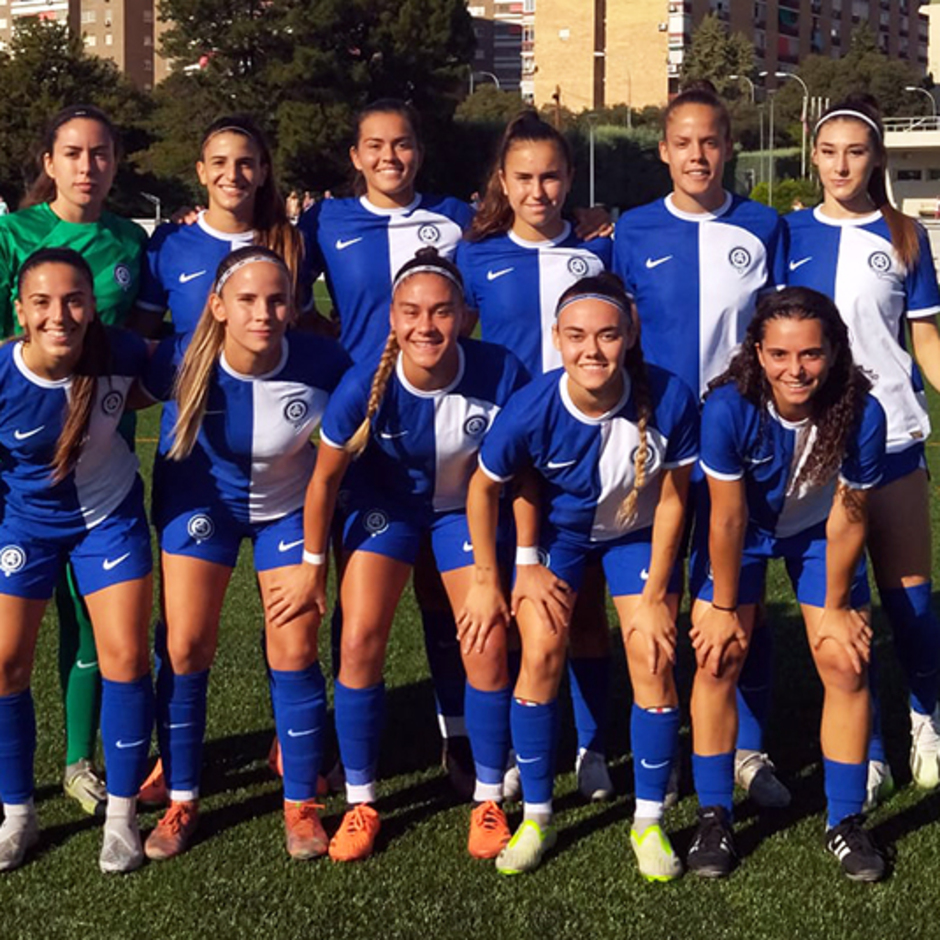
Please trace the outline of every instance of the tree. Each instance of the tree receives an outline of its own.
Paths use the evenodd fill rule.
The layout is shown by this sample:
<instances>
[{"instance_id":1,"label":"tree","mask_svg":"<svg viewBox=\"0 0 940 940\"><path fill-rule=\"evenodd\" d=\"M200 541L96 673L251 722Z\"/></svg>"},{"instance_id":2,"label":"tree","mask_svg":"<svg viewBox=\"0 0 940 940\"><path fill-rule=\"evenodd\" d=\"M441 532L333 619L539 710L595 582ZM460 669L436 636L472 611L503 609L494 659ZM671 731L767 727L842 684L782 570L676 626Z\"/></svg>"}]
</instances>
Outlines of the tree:
<instances>
[{"instance_id":1,"label":"tree","mask_svg":"<svg viewBox=\"0 0 940 940\"><path fill-rule=\"evenodd\" d=\"M695 80L709 80L715 87L717 92L722 95L731 84L730 75L750 75L754 67L754 46L741 32L729 35L726 25L714 14L708 14L693 33L691 45L682 62L682 78L684 83Z\"/></svg>"},{"instance_id":2,"label":"tree","mask_svg":"<svg viewBox=\"0 0 940 940\"><path fill-rule=\"evenodd\" d=\"M456 107L455 118L459 121L472 121L505 125L515 117L524 109L525 105L518 92L498 90L494 84L481 84Z\"/></svg>"}]
</instances>

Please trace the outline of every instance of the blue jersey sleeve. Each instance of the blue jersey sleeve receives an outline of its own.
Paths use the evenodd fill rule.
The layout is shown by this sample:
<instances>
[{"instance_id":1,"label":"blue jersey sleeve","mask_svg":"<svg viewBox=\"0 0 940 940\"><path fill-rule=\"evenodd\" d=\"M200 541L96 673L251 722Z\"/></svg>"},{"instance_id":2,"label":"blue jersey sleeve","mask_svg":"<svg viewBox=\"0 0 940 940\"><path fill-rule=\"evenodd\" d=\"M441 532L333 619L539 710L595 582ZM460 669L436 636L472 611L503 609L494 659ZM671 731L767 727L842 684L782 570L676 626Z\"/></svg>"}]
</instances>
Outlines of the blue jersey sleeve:
<instances>
[{"instance_id":1,"label":"blue jersey sleeve","mask_svg":"<svg viewBox=\"0 0 940 940\"><path fill-rule=\"evenodd\" d=\"M173 387L181 354L179 349L180 339L174 335L161 341L152 354L142 376L142 384L146 392L154 399L158 401L168 401L172 396Z\"/></svg>"},{"instance_id":2,"label":"blue jersey sleeve","mask_svg":"<svg viewBox=\"0 0 940 940\"><path fill-rule=\"evenodd\" d=\"M699 457L699 429L700 421L698 404L691 390L678 378L670 377L667 389L669 400L669 407L667 445L663 463L664 469L673 469L693 462Z\"/></svg>"},{"instance_id":3,"label":"blue jersey sleeve","mask_svg":"<svg viewBox=\"0 0 940 940\"><path fill-rule=\"evenodd\" d=\"M882 478L886 444L887 424L883 408L874 396L868 395L859 427L855 435L848 441L840 475L841 481L847 486L854 489L868 489L877 485Z\"/></svg>"},{"instance_id":4,"label":"blue jersey sleeve","mask_svg":"<svg viewBox=\"0 0 940 940\"><path fill-rule=\"evenodd\" d=\"M365 417L374 373L374 366L367 369L356 367L346 372L331 396L322 420L320 436L322 442L341 450L354 435ZM395 381L392 376L389 381Z\"/></svg>"},{"instance_id":5,"label":"blue jersey sleeve","mask_svg":"<svg viewBox=\"0 0 940 940\"><path fill-rule=\"evenodd\" d=\"M532 461L528 438L532 409L527 396L516 393L498 414L483 441L479 455L479 465L486 475L497 482L506 483Z\"/></svg>"},{"instance_id":6,"label":"blue jersey sleeve","mask_svg":"<svg viewBox=\"0 0 940 940\"><path fill-rule=\"evenodd\" d=\"M611 270L613 262L613 257L614 243L612 238L608 237L598 237L585 242L583 247L595 254L602 263L605 270Z\"/></svg>"},{"instance_id":7,"label":"blue jersey sleeve","mask_svg":"<svg viewBox=\"0 0 940 940\"><path fill-rule=\"evenodd\" d=\"M479 293L475 285L473 258L473 250L470 243L464 239L459 242L453 259L460 272L464 282L464 293L467 306L475 310L479 309L480 303Z\"/></svg>"},{"instance_id":8,"label":"blue jersey sleeve","mask_svg":"<svg viewBox=\"0 0 940 940\"><path fill-rule=\"evenodd\" d=\"M905 283L907 302L907 316L911 318L926 317L940 313L940 290L928 235L922 226L918 225L919 257L917 263L908 270Z\"/></svg>"},{"instance_id":9,"label":"blue jersey sleeve","mask_svg":"<svg viewBox=\"0 0 940 940\"><path fill-rule=\"evenodd\" d=\"M700 461L702 468L708 475L717 479L731 481L743 478L745 469L743 460L741 408L745 403L734 387L729 385L718 389L706 398L701 419L701 442Z\"/></svg>"},{"instance_id":10,"label":"blue jersey sleeve","mask_svg":"<svg viewBox=\"0 0 940 940\"><path fill-rule=\"evenodd\" d=\"M618 222L612 244L610 269L621 278L626 288L630 293L635 295L638 287L630 269L628 247L629 235L624 223Z\"/></svg>"},{"instance_id":11,"label":"blue jersey sleeve","mask_svg":"<svg viewBox=\"0 0 940 940\"><path fill-rule=\"evenodd\" d=\"M136 303L146 309L163 313L169 308L168 293L161 270L161 258L166 240L178 227L172 223L168 223L159 227L148 241L142 266L140 287Z\"/></svg>"},{"instance_id":12,"label":"blue jersey sleeve","mask_svg":"<svg viewBox=\"0 0 940 940\"><path fill-rule=\"evenodd\" d=\"M325 263L318 242L319 219L322 203L317 203L304 212L298 224L298 229L303 240L304 248L299 280L301 294L300 305L303 312L312 309L314 302L313 285L325 269Z\"/></svg>"},{"instance_id":13,"label":"blue jersey sleeve","mask_svg":"<svg viewBox=\"0 0 940 940\"><path fill-rule=\"evenodd\" d=\"M124 329L116 327L108 327L108 339L111 347L112 367L112 374L137 378L142 378L145 373L148 362L148 349L146 341L136 334Z\"/></svg>"}]
</instances>

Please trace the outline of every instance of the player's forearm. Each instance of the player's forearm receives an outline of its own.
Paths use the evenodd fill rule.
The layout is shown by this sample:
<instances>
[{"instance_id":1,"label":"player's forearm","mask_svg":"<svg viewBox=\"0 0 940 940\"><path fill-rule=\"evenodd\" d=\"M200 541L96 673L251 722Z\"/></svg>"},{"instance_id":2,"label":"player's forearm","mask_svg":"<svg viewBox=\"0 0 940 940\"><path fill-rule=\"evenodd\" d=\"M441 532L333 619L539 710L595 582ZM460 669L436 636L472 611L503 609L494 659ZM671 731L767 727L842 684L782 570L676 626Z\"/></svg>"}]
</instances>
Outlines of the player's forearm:
<instances>
[{"instance_id":1,"label":"player's forearm","mask_svg":"<svg viewBox=\"0 0 940 940\"><path fill-rule=\"evenodd\" d=\"M669 580L679 551L684 530L686 506L691 467L668 471L664 474L660 496L654 516L651 550L651 560L648 572L648 578L642 594L648 599L659 601L664 599L668 591Z\"/></svg>"},{"instance_id":2,"label":"player's forearm","mask_svg":"<svg viewBox=\"0 0 940 940\"><path fill-rule=\"evenodd\" d=\"M477 582L499 584L499 574L496 548L500 490L502 485L492 480L478 467L470 481L467 500L467 516L474 556L474 575Z\"/></svg>"},{"instance_id":3,"label":"player's forearm","mask_svg":"<svg viewBox=\"0 0 940 940\"><path fill-rule=\"evenodd\" d=\"M825 607L847 609L850 605L852 583L865 546L867 531L867 510L868 496L867 491L853 490L840 486L835 497L826 526L826 568L827 578Z\"/></svg>"}]
</instances>

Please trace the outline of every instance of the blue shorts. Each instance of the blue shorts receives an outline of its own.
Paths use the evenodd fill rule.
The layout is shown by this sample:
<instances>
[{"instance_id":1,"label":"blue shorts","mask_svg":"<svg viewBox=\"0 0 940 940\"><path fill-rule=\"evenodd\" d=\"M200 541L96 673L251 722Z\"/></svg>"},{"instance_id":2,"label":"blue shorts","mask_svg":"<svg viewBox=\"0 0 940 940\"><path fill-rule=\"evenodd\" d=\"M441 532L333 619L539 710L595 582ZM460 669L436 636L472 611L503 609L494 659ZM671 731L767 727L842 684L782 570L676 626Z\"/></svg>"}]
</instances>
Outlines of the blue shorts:
<instances>
[{"instance_id":1,"label":"blue shorts","mask_svg":"<svg viewBox=\"0 0 940 940\"><path fill-rule=\"evenodd\" d=\"M799 603L817 607L825 606L826 588L826 550L825 521L793 536L781 538L748 535L743 554L737 603L741 605L756 604L762 599L768 559L782 557ZM713 600L713 577L706 547L698 540L693 549L690 565L690 591L693 598L709 602ZM855 573L851 590L850 603L855 610L867 606L871 598L864 555Z\"/></svg>"},{"instance_id":2,"label":"blue shorts","mask_svg":"<svg viewBox=\"0 0 940 940\"><path fill-rule=\"evenodd\" d=\"M8 517L0 525L0 594L46 601L51 597L66 563L71 562L80 595L86 596L117 584L146 577L152 571L152 553L149 527L143 505L143 484L138 476L131 490L122 502L106 519L87 531L62 537L37 539L29 534L30 524Z\"/></svg>"},{"instance_id":3,"label":"blue shorts","mask_svg":"<svg viewBox=\"0 0 940 940\"><path fill-rule=\"evenodd\" d=\"M568 536L556 530L546 529L540 540L540 553L544 565L576 592L580 590L587 564L601 563L612 598L642 594L646 583L651 556L652 527L648 527L606 542L588 542ZM682 564L678 562L673 567L668 586L669 593L679 593L682 581Z\"/></svg>"},{"instance_id":4,"label":"blue shorts","mask_svg":"<svg viewBox=\"0 0 940 940\"><path fill-rule=\"evenodd\" d=\"M253 546L255 571L260 571L301 564L304 542L303 509L298 509L279 519L260 523L247 523L236 520L222 503L207 501L200 505L193 505L180 512L170 513L167 520L159 520L158 537L161 550L169 554L197 558L231 568L235 567L242 539L250 539Z\"/></svg>"},{"instance_id":5,"label":"blue shorts","mask_svg":"<svg viewBox=\"0 0 940 940\"><path fill-rule=\"evenodd\" d=\"M920 442L901 451L886 454L884 460L884 473L877 487L880 488L907 476L919 469L927 469L924 443Z\"/></svg>"}]
</instances>

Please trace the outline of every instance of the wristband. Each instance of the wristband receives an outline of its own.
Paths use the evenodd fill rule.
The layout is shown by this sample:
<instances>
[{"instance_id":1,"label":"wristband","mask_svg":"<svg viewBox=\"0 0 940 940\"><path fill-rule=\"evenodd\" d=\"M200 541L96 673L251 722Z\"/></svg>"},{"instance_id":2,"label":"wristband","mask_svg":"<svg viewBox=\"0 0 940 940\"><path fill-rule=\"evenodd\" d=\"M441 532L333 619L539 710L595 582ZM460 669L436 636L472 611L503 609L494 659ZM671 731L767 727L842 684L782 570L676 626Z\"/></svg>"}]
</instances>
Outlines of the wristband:
<instances>
[{"instance_id":1,"label":"wristband","mask_svg":"<svg viewBox=\"0 0 940 940\"><path fill-rule=\"evenodd\" d=\"M517 566L527 566L540 565L542 562L540 556L538 547L530 546L519 546L516 550L515 562Z\"/></svg>"},{"instance_id":2,"label":"wristband","mask_svg":"<svg viewBox=\"0 0 940 940\"><path fill-rule=\"evenodd\" d=\"M326 553L316 553L310 552L304 549L302 556L302 561L308 564L318 566L326 563Z\"/></svg>"},{"instance_id":3,"label":"wristband","mask_svg":"<svg viewBox=\"0 0 940 940\"><path fill-rule=\"evenodd\" d=\"M718 605L713 602L711 606L714 609L723 612L737 612L737 605L731 606L722 606Z\"/></svg>"}]
</instances>

